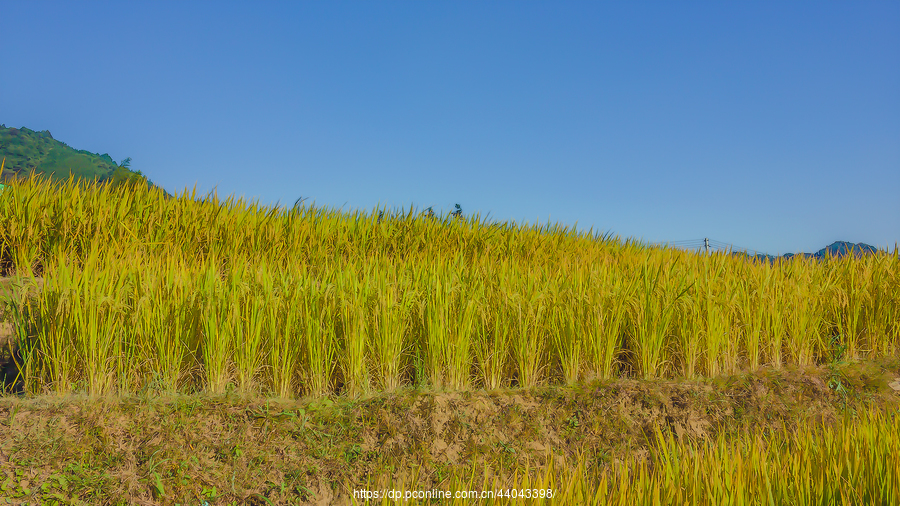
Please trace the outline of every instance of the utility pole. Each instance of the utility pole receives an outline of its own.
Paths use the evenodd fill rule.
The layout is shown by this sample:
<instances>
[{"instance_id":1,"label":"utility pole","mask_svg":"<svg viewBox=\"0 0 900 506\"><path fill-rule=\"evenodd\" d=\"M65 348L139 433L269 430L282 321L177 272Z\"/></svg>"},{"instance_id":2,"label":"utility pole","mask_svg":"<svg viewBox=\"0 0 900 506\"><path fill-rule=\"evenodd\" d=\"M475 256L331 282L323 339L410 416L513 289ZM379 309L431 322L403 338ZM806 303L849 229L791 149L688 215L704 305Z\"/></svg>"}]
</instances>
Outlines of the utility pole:
<instances>
[{"instance_id":1,"label":"utility pole","mask_svg":"<svg viewBox=\"0 0 900 506\"><path fill-rule=\"evenodd\" d=\"M709 254L709 240L708 238L704 238L704 245L706 254Z\"/></svg>"}]
</instances>

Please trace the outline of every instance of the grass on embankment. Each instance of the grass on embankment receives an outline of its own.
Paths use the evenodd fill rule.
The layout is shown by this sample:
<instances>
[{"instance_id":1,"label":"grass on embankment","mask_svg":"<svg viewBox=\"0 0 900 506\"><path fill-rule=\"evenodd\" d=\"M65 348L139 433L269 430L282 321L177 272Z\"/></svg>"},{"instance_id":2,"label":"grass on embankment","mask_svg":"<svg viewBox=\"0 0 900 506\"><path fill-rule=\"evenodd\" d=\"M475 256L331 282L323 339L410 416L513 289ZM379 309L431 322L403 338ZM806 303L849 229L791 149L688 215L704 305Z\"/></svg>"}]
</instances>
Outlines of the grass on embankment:
<instances>
[{"instance_id":1,"label":"grass on embankment","mask_svg":"<svg viewBox=\"0 0 900 506\"><path fill-rule=\"evenodd\" d=\"M763 369L754 373L695 381L614 380L571 387L549 387L497 391L441 392L406 388L357 400L344 398L288 401L243 398L234 393L221 396L167 396L151 391L124 398L93 398L77 396L0 399L0 496L21 503L94 504L349 504L354 490L387 488L403 490L476 490L516 486L555 490L552 504L654 504L653 489L660 490L662 503L739 504L745 499L774 504L803 503L844 494L849 504L888 504L900 498L900 398L886 384L900 374L900 360L891 360L810 368ZM498 503L529 504L533 501L502 501Z\"/></svg>"}]
</instances>

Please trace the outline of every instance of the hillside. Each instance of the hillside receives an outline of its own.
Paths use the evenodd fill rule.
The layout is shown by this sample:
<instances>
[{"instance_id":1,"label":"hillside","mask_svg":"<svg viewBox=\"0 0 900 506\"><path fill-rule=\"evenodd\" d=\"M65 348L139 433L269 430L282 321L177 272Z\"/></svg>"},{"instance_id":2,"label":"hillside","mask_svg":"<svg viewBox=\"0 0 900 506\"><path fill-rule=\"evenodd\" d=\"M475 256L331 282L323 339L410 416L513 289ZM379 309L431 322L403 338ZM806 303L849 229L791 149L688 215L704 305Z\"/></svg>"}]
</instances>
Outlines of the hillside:
<instances>
[{"instance_id":1,"label":"hillside","mask_svg":"<svg viewBox=\"0 0 900 506\"><path fill-rule=\"evenodd\" d=\"M126 163L119 165L107 154L100 155L83 150L77 150L53 138L49 131L34 131L27 128L8 128L4 125L0 125L0 159L5 159L0 181L6 181L12 178L25 178L32 172L47 176L54 181L61 181L67 179L71 173L78 179L106 181L117 183L129 181L144 181L152 184L139 171L135 172L128 169Z\"/></svg>"}]
</instances>

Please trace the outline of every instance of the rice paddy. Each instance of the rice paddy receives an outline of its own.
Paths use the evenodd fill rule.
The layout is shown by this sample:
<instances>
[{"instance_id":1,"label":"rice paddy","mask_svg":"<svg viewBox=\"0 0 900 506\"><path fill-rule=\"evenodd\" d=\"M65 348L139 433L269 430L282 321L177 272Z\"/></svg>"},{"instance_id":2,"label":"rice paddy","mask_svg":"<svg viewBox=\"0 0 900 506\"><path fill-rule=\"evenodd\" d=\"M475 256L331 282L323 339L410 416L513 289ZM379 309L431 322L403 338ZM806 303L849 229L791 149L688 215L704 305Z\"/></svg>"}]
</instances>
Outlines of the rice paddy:
<instances>
[{"instance_id":1,"label":"rice paddy","mask_svg":"<svg viewBox=\"0 0 900 506\"><path fill-rule=\"evenodd\" d=\"M798 257L770 264L722 253L705 255L547 225L495 224L475 216L430 216L411 209L343 212L306 206L283 209L188 191L173 198L145 186L88 186L71 180L61 186L35 179L11 182L0 195L0 270L23 281L5 295L4 319L12 323L21 391L28 396L126 397L152 391L159 395L239 395L278 399L362 399L420 388L441 393L571 387L619 380L680 381L897 357L900 344L900 256L897 252L816 260ZM650 455L623 466L584 466L597 456L589 452L559 468L546 462L534 473L504 477L523 488L556 488L564 495L527 502L614 504L716 504L837 502L887 504L899 499L897 416L873 411L857 423L771 438L751 431L736 439L712 439L711 446L693 446L657 429L649 440ZM491 480L458 471L440 483L471 487ZM368 478L396 483L397 474Z\"/></svg>"}]
</instances>

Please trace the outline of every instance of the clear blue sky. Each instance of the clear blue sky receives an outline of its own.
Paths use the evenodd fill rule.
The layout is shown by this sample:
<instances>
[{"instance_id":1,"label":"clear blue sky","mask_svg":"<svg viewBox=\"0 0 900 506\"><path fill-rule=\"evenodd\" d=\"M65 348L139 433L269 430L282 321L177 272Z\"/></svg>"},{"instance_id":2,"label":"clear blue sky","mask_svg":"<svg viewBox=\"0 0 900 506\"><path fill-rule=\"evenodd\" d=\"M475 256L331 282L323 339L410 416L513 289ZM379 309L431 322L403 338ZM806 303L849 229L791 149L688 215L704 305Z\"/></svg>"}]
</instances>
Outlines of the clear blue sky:
<instances>
[{"instance_id":1,"label":"clear blue sky","mask_svg":"<svg viewBox=\"0 0 900 506\"><path fill-rule=\"evenodd\" d=\"M769 253L815 251L838 239L892 248L900 239L900 2L435 2L57 2L0 0L0 124L46 131L71 146L124 159L172 193L194 188L290 206L300 195L326 207L371 210L375 205L449 211L459 202L464 211L517 222L556 222L651 242L709 238Z\"/></svg>"}]
</instances>

